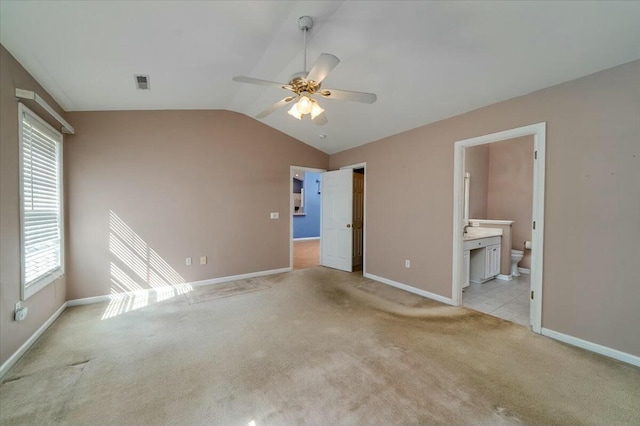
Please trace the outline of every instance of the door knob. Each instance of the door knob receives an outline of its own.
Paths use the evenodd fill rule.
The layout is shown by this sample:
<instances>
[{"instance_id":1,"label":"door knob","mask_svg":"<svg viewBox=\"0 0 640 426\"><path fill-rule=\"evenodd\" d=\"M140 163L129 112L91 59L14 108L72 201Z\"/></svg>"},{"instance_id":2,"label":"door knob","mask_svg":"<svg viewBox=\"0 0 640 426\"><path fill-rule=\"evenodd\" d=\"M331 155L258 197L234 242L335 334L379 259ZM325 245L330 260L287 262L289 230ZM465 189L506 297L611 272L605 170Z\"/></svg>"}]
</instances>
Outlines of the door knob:
<instances>
[{"instance_id":1,"label":"door knob","mask_svg":"<svg viewBox=\"0 0 640 426\"><path fill-rule=\"evenodd\" d=\"M349 228L351 227L351 224L347 224L346 227Z\"/></svg>"}]
</instances>

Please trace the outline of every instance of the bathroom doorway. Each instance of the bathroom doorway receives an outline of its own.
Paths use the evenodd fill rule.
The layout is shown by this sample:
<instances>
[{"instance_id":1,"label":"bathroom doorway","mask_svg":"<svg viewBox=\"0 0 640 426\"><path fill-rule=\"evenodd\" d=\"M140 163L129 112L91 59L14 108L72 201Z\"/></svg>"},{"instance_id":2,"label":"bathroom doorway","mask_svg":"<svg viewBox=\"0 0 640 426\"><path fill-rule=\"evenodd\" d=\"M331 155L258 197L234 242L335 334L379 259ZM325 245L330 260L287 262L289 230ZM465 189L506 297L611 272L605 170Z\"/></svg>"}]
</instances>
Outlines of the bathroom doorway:
<instances>
[{"instance_id":1,"label":"bathroom doorway","mask_svg":"<svg viewBox=\"0 0 640 426\"><path fill-rule=\"evenodd\" d=\"M463 278L462 302L463 306L526 326L530 325L530 283L529 276L530 270L531 238L534 148L532 135L465 148L465 222L469 224L463 236L463 260L468 260L470 266L469 279ZM488 256L494 256L495 270L487 270L484 265ZM483 249L482 242L494 243Z\"/></svg>"},{"instance_id":2,"label":"bathroom doorway","mask_svg":"<svg viewBox=\"0 0 640 426\"><path fill-rule=\"evenodd\" d=\"M290 206L289 215L291 219L290 234L290 266L292 270L313 268L320 265L321 239L320 227L321 223L321 196L322 174L326 170L295 166L291 166L290 183Z\"/></svg>"},{"instance_id":3,"label":"bathroom doorway","mask_svg":"<svg viewBox=\"0 0 640 426\"><path fill-rule=\"evenodd\" d=\"M545 123L533 125L461 141L455 143L453 274L452 292L454 304L462 305L525 325L530 325L534 331L541 332L543 239ZM489 157L495 163L490 167Z\"/></svg>"}]
</instances>

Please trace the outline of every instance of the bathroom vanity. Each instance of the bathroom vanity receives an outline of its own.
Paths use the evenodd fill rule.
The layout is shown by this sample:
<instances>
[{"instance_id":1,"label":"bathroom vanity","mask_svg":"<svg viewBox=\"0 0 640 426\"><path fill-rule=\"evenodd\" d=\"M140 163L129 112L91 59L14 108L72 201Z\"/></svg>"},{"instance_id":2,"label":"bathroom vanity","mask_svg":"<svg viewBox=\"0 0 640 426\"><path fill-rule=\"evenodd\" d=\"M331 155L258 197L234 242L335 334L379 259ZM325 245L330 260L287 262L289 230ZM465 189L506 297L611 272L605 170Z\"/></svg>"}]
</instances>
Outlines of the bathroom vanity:
<instances>
[{"instance_id":1,"label":"bathroom vanity","mask_svg":"<svg viewBox=\"0 0 640 426\"><path fill-rule=\"evenodd\" d=\"M469 232L464 234L463 239L463 266L462 287L465 288L472 282L477 283L482 283L491 280L500 274L501 256L501 245L502 233L501 229L482 228L477 227L473 228L469 228Z\"/></svg>"}]
</instances>

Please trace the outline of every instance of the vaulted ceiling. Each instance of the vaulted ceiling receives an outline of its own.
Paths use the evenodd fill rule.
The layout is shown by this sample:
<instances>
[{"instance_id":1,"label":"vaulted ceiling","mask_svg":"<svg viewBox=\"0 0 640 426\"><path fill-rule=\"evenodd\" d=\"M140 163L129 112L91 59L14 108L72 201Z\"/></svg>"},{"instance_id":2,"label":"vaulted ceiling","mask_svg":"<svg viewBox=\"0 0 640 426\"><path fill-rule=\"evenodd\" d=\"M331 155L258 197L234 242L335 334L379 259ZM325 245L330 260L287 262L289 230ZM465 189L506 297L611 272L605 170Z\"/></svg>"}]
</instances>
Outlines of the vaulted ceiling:
<instances>
[{"instance_id":1,"label":"vaulted ceiling","mask_svg":"<svg viewBox=\"0 0 640 426\"><path fill-rule=\"evenodd\" d=\"M371 105L320 99L330 123L318 127L307 117L299 122L282 109L263 119L264 123L330 154L445 118L621 64L640 59L640 2L541 2L298 1L1 1L0 6L0 41L66 111L152 109L227 109L253 116L288 94L283 89L237 83L231 80L236 74L287 83L293 73L303 70L303 41L296 22L301 15L311 16L315 23L308 36L308 61L310 66L322 52L334 54L342 61L323 82L324 87L377 93L378 101ZM151 91L136 90L133 74L149 74Z\"/></svg>"}]
</instances>

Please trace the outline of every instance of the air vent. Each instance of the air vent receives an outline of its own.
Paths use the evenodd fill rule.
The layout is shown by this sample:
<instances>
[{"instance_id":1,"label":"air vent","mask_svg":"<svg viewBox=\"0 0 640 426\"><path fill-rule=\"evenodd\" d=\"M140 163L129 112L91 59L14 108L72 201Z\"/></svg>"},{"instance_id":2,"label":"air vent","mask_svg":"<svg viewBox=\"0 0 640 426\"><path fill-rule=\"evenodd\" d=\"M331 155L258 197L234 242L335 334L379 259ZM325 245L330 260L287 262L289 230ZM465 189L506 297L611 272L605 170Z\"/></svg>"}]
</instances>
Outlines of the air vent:
<instances>
[{"instance_id":1,"label":"air vent","mask_svg":"<svg viewBox=\"0 0 640 426\"><path fill-rule=\"evenodd\" d=\"M148 75L135 75L136 87L141 90L149 90L150 88L150 80Z\"/></svg>"}]
</instances>

